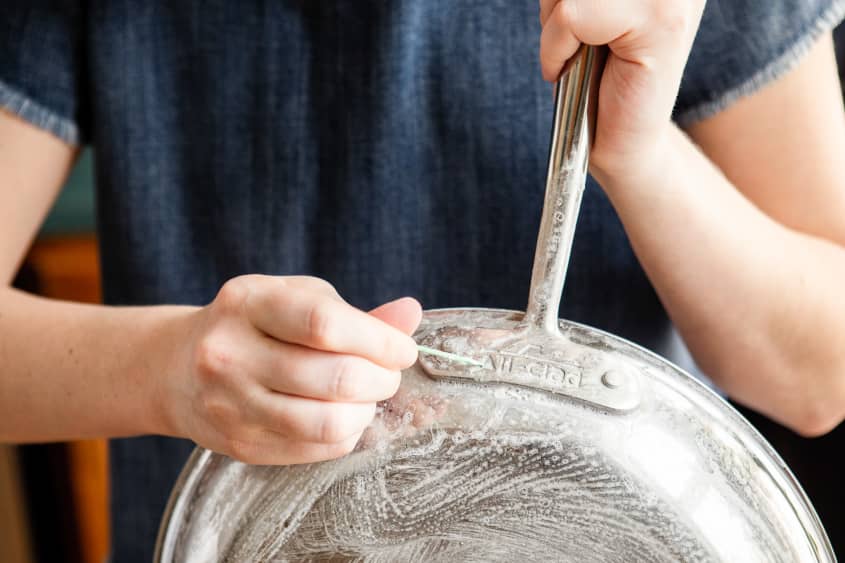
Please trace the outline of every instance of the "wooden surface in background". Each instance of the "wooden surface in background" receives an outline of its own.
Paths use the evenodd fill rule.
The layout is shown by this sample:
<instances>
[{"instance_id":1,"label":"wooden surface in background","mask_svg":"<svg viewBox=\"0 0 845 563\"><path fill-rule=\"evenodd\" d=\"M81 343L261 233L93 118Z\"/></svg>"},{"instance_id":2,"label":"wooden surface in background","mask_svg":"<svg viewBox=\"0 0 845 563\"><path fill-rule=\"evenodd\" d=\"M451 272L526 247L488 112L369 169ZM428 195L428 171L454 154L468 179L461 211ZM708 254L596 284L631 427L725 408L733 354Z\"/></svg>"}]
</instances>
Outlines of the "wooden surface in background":
<instances>
[{"instance_id":1,"label":"wooden surface in background","mask_svg":"<svg viewBox=\"0 0 845 563\"><path fill-rule=\"evenodd\" d=\"M106 559L109 549L108 460L106 440L88 440L67 443L68 471L80 552L83 563L102 563ZM37 240L26 260L37 276L39 295L58 299L94 303L101 302L98 251L94 236L79 236ZM11 561L1 557L0 561Z\"/></svg>"},{"instance_id":2,"label":"wooden surface in background","mask_svg":"<svg viewBox=\"0 0 845 563\"><path fill-rule=\"evenodd\" d=\"M26 261L34 270L38 278L39 294L58 299L91 303L101 303L98 251L95 237L84 236L39 239L32 247Z\"/></svg>"},{"instance_id":3,"label":"wooden surface in background","mask_svg":"<svg viewBox=\"0 0 845 563\"><path fill-rule=\"evenodd\" d=\"M32 551L27 526L27 514L20 484L21 482L16 451L14 446L0 444L0 501L0 557L0 561L22 563L29 563L33 561Z\"/></svg>"}]
</instances>

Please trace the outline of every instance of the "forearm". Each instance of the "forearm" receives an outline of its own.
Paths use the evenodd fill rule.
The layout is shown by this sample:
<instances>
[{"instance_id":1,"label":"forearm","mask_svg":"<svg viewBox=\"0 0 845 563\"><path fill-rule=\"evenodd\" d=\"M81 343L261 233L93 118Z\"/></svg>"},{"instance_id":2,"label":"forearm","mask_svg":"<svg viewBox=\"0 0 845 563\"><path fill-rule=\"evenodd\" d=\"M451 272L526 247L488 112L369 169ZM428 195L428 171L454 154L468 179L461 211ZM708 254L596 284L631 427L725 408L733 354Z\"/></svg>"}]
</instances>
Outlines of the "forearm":
<instances>
[{"instance_id":1,"label":"forearm","mask_svg":"<svg viewBox=\"0 0 845 563\"><path fill-rule=\"evenodd\" d=\"M159 383L173 367L180 350L175 349L177 342L184 342L179 333L187 328L186 320L193 308L168 306L122 308L75 304L38 298L10 288L2 288L0 295L0 441L27 442L92 437L110 437L167 432L167 427L161 407Z\"/></svg>"},{"instance_id":2,"label":"forearm","mask_svg":"<svg viewBox=\"0 0 845 563\"><path fill-rule=\"evenodd\" d=\"M733 397L808 435L826 431L840 420L845 408L845 301L841 296L841 280L845 278L845 249L831 242L792 231L765 215L740 194L682 132L674 128L668 134L659 168L642 177L599 178L623 221L637 255L699 364Z\"/></svg>"}]
</instances>

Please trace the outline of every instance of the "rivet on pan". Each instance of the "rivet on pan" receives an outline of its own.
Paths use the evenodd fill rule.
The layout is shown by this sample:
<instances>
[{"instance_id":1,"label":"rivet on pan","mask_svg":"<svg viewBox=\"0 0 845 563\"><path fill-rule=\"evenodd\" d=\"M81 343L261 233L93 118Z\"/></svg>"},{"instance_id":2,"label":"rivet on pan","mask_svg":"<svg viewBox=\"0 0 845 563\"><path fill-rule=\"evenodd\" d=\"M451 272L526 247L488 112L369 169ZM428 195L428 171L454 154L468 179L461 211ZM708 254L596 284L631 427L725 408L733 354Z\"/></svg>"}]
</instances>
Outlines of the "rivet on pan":
<instances>
[{"instance_id":1,"label":"rivet on pan","mask_svg":"<svg viewBox=\"0 0 845 563\"><path fill-rule=\"evenodd\" d=\"M610 370L603 374L601 378L602 383L607 387L611 389L615 389L620 387L624 385L627 379L626 375L622 372L618 370Z\"/></svg>"}]
</instances>

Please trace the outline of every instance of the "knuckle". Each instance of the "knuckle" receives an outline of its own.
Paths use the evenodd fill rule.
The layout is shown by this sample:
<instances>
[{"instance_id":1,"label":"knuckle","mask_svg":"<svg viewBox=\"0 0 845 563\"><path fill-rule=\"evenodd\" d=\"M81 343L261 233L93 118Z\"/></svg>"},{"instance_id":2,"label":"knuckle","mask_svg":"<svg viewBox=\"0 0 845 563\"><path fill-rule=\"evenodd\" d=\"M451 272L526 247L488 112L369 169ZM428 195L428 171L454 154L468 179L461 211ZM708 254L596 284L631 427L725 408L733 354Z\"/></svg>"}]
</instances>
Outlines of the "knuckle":
<instances>
[{"instance_id":1,"label":"knuckle","mask_svg":"<svg viewBox=\"0 0 845 563\"><path fill-rule=\"evenodd\" d=\"M195 349L194 362L195 370L201 380L207 383L211 383L217 381L221 375L225 373L232 363L232 355L225 347L219 344L216 338L210 337L205 337L198 344Z\"/></svg>"},{"instance_id":2,"label":"knuckle","mask_svg":"<svg viewBox=\"0 0 845 563\"><path fill-rule=\"evenodd\" d=\"M571 27L577 19L578 9L577 2L571 1L565 1L563 2L558 2L554 8L550 17L556 25L566 28Z\"/></svg>"},{"instance_id":3,"label":"knuckle","mask_svg":"<svg viewBox=\"0 0 845 563\"><path fill-rule=\"evenodd\" d=\"M353 357L346 357L338 360L331 384L330 394L336 400L354 400L360 393L360 386L358 382L358 362Z\"/></svg>"},{"instance_id":4,"label":"knuckle","mask_svg":"<svg viewBox=\"0 0 845 563\"><path fill-rule=\"evenodd\" d=\"M310 342L322 348L330 349L334 342L334 324L331 306L325 301L321 300L314 303L307 314L307 334Z\"/></svg>"},{"instance_id":5,"label":"knuckle","mask_svg":"<svg viewBox=\"0 0 845 563\"><path fill-rule=\"evenodd\" d=\"M227 310L240 309L244 303L249 292L248 284L245 276L240 276L229 280L223 284L217 295L215 301L218 305Z\"/></svg>"}]
</instances>

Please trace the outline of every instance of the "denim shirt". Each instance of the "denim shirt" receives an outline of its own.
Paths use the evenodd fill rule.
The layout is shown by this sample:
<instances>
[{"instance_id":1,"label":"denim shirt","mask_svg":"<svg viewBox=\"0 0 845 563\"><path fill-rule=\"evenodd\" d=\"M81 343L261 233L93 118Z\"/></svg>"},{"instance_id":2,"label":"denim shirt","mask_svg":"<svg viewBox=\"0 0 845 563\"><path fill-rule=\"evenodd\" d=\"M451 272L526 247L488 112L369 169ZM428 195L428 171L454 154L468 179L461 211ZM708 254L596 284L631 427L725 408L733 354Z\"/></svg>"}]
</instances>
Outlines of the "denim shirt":
<instances>
[{"instance_id":1,"label":"denim shirt","mask_svg":"<svg viewBox=\"0 0 845 563\"><path fill-rule=\"evenodd\" d=\"M0 105L71 144L91 144L96 150L98 220L105 300L109 304L208 303L225 280L243 273L312 274L329 280L351 304L364 308L404 295L415 295L426 307L479 306L524 309L542 201L552 105L551 87L540 79L538 57L539 29L537 0L246 1L6 0L0 12ZM830 30L845 11L843 0L711 0L706 9L677 101L675 117L682 126L710 116L789 70L821 34ZM585 195L560 316L602 328L667 354L672 326L634 255L621 225L601 189L590 181ZM113 559L119 563L150 561L158 524L168 493L193 444L155 436L113 441L111 450Z\"/></svg>"}]
</instances>

